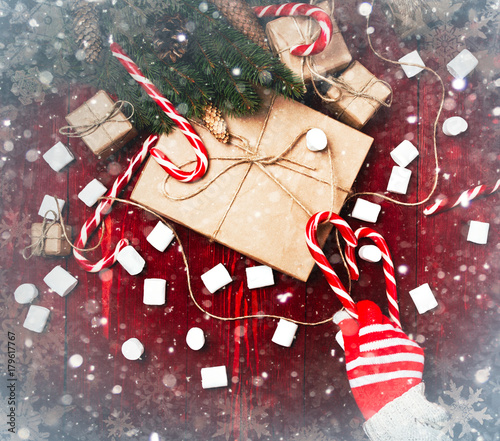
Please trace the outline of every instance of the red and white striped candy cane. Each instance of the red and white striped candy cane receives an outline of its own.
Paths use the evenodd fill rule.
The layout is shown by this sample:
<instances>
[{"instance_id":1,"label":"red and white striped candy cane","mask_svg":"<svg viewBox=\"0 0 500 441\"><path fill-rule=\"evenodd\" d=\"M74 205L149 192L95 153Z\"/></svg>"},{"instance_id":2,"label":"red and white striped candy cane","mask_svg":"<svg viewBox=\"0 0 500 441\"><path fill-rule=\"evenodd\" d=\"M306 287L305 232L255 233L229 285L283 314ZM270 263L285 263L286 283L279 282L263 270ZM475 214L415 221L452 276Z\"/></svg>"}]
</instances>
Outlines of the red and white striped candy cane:
<instances>
[{"instance_id":1,"label":"red and white striped candy cane","mask_svg":"<svg viewBox=\"0 0 500 441\"><path fill-rule=\"evenodd\" d=\"M208 154L202 141L188 121L178 113L172 103L164 97L154 84L148 79L144 75L136 64L126 55L121 47L116 43L111 43L112 54L116 57L129 73L143 88L165 113L177 126L186 137L192 146L195 152L197 161L195 169L189 172L182 170L169 160L167 156L158 149L154 148L151 150L151 154L163 169L174 178L182 182L191 182L203 177L208 167Z\"/></svg>"},{"instance_id":2,"label":"red and white striped candy cane","mask_svg":"<svg viewBox=\"0 0 500 441\"><path fill-rule=\"evenodd\" d=\"M500 186L500 178L492 185L480 185L468 190L464 191L454 198L444 198L426 207L423 211L424 215L428 216L451 209L460 205L460 206L467 207L472 200L490 195L499 190Z\"/></svg>"},{"instance_id":3,"label":"red and white striped candy cane","mask_svg":"<svg viewBox=\"0 0 500 441\"><path fill-rule=\"evenodd\" d=\"M367 227L360 227L354 234L357 239L368 238L372 240L382 253L383 263L383 269L385 277L386 287L386 293L389 307L388 309L390 317L397 327L401 328L400 316L394 266L386 241L381 235L372 229ZM355 249L348 244L345 250L346 258L347 260L355 263L356 259L355 254ZM358 280L359 276L359 271L356 264L353 266L349 265L350 272L352 280Z\"/></svg>"},{"instance_id":4,"label":"red and white striped candy cane","mask_svg":"<svg viewBox=\"0 0 500 441\"><path fill-rule=\"evenodd\" d=\"M111 189L107 192L105 196L112 197L116 197L128 183L135 172L143 162L152 146L156 144L158 137L157 135L151 135L146 140L138 153L132 159L126 170L116 178ZM84 248L89 238L99 226L104 216L108 214L113 204L113 200L103 199L98 205L93 216L86 221L75 244L76 248ZM121 239L116 246L114 250L97 262L93 264L77 250L73 248L73 253L77 261L83 269L89 272L97 272L114 264L118 254L129 242L125 239Z\"/></svg>"},{"instance_id":5,"label":"red and white striped candy cane","mask_svg":"<svg viewBox=\"0 0 500 441\"><path fill-rule=\"evenodd\" d=\"M344 239L348 245L353 248L357 246L357 240L352 230L345 220L336 214L327 211L317 213L310 218L306 226L306 243L313 258L324 274L330 286L341 302L349 314L355 318L358 317L355 303L334 271L319 245L317 238L317 233L318 225L327 221L336 226Z\"/></svg>"},{"instance_id":6,"label":"red and white striped candy cane","mask_svg":"<svg viewBox=\"0 0 500 441\"><path fill-rule=\"evenodd\" d=\"M309 4L301 3L285 3L287 4L254 7L254 11L259 18L266 16L300 16L313 17L318 23L321 29L321 33L315 42L311 44L306 44L296 45L290 48L290 54L297 56L308 56L318 54L324 50L331 40L333 29L330 16L321 8Z\"/></svg>"}]
</instances>

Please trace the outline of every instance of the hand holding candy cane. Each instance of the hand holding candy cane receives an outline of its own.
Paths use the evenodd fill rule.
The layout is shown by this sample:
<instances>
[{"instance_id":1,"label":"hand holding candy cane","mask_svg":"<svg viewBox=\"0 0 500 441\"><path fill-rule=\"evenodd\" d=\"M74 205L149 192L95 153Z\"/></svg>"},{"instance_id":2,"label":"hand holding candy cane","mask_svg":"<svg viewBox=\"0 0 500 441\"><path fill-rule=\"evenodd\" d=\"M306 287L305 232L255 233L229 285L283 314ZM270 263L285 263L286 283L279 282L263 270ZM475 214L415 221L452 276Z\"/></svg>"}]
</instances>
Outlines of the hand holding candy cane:
<instances>
[{"instance_id":1,"label":"hand holding candy cane","mask_svg":"<svg viewBox=\"0 0 500 441\"><path fill-rule=\"evenodd\" d=\"M285 3L287 4L254 7L254 11L259 18L267 16L301 16L312 17L319 22L321 30L320 36L313 44L307 44L297 45L290 48L290 54L297 56L308 56L318 54L324 50L331 40L333 29L330 17L323 9L309 4L299 3Z\"/></svg>"}]
</instances>

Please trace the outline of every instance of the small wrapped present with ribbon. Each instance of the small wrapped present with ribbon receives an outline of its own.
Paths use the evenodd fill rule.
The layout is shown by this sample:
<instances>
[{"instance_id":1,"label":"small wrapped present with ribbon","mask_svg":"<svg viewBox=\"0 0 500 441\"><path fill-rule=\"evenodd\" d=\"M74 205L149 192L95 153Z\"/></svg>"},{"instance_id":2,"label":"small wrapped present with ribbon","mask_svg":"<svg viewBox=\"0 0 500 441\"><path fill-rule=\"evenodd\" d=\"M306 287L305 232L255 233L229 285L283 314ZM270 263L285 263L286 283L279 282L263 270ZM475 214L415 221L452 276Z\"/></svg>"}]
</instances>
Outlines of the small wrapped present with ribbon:
<instances>
[{"instance_id":1,"label":"small wrapped present with ribbon","mask_svg":"<svg viewBox=\"0 0 500 441\"><path fill-rule=\"evenodd\" d=\"M268 91L263 91L263 107L254 115L239 118L231 117L226 118L230 141L226 144L219 142L201 125L197 130L209 154L210 166L206 174L200 180L186 184L170 178L154 159L149 159L131 195L132 200L200 233L245 255L302 281L306 281L314 265L304 238L305 227L310 216L321 209L339 212L372 143L372 138L302 104L273 95ZM182 169L191 169L196 161L193 151L184 135L176 130L172 134L162 136L156 145ZM313 128L321 129L326 135L328 147L318 152L310 151L306 145L306 133ZM330 228L325 224L320 234L323 244Z\"/></svg>"},{"instance_id":2,"label":"small wrapped present with ribbon","mask_svg":"<svg viewBox=\"0 0 500 441\"><path fill-rule=\"evenodd\" d=\"M354 61L338 78L329 77L328 82L331 87L322 98L327 109L332 112L333 116L337 119L355 128L360 129L370 120L381 106L390 107L392 100L392 87L386 82L377 78L358 61Z\"/></svg>"},{"instance_id":3,"label":"small wrapped present with ribbon","mask_svg":"<svg viewBox=\"0 0 500 441\"><path fill-rule=\"evenodd\" d=\"M302 16L282 17L272 21L266 25L266 33L271 51L288 67L302 79L305 84L322 79L327 74L340 71L347 67L351 61L352 57L346 45L338 26L333 17L333 5L329 0L316 5L331 16L333 31L331 41L323 51L316 55L304 57L290 55L290 48L299 44L308 44L316 40L320 32L320 26L314 19Z\"/></svg>"},{"instance_id":4,"label":"small wrapped present with ribbon","mask_svg":"<svg viewBox=\"0 0 500 441\"><path fill-rule=\"evenodd\" d=\"M107 93L101 90L95 95L81 106L65 117L69 125L61 128L59 132L70 137L79 137L91 150L96 155L101 159L107 157L121 148L137 135L137 132L129 120L133 114L133 108L128 118L122 111L126 105L133 106L125 101L120 101L114 102Z\"/></svg>"},{"instance_id":5,"label":"small wrapped present with ribbon","mask_svg":"<svg viewBox=\"0 0 500 441\"><path fill-rule=\"evenodd\" d=\"M36 256L66 256L70 255L72 251L71 240L72 230L71 226L63 225L58 221L45 218L43 223L34 223L31 227L31 246L26 247L24 254L27 259L26 252L31 249L31 255ZM66 236L63 231L63 227L66 234Z\"/></svg>"}]
</instances>

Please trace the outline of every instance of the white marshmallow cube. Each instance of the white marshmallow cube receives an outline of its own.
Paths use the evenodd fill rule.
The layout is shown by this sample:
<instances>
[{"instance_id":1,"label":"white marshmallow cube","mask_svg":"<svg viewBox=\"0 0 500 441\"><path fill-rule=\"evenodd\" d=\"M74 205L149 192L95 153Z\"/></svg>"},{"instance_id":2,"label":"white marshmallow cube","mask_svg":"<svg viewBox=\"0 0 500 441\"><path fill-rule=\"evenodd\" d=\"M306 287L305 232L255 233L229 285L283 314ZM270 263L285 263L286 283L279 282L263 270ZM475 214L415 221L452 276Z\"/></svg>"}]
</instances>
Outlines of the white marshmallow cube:
<instances>
[{"instance_id":1,"label":"white marshmallow cube","mask_svg":"<svg viewBox=\"0 0 500 441\"><path fill-rule=\"evenodd\" d=\"M121 349L123 356L129 360L137 360L143 355L144 351L144 347L142 343L136 338L130 338L122 344L122 348Z\"/></svg>"},{"instance_id":2,"label":"white marshmallow cube","mask_svg":"<svg viewBox=\"0 0 500 441\"><path fill-rule=\"evenodd\" d=\"M326 135L323 130L317 128L313 128L308 131L306 135L306 144L308 149L313 152L320 151L325 149L327 145L327 139Z\"/></svg>"},{"instance_id":3,"label":"white marshmallow cube","mask_svg":"<svg viewBox=\"0 0 500 441\"><path fill-rule=\"evenodd\" d=\"M60 266L56 266L43 278L44 282L48 285L51 290L55 292L62 297L64 297L72 291L78 283L78 279L72 276L70 273Z\"/></svg>"},{"instance_id":4,"label":"white marshmallow cube","mask_svg":"<svg viewBox=\"0 0 500 441\"><path fill-rule=\"evenodd\" d=\"M404 140L394 149L389 153L398 166L405 167L413 161L419 154L417 149L409 140Z\"/></svg>"},{"instance_id":5,"label":"white marshmallow cube","mask_svg":"<svg viewBox=\"0 0 500 441\"><path fill-rule=\"evenodd\" d=\"M464 118L458 116L454 116L447 119L443 122L442 129L443 133L448 136L456 136L466 131L468 127L468 124Z\"/></svg>"},{"instance_id":6,"label":"white marshmallow cube","mask_svg":"<svg viewBox=\"0 0 500 441\"><path fill-rule=\"evenodd\" d=\"M215 367L201 368L202 388L205 389L223 387L228 387L228 381L227 374L225 366L217 366Z\"/></svg>"},{"instance_id":7,"label":"white marshmallow cube","mask_svg":"<svg viewBox=\"0 0 500 441\"><path fill-rule=\"evenodd\" d=\"M203 274L201 278L205 286L209 292L213 294L219 289L223 287L232 282L231 276L223 264L219 262L219 264Z\"/></svg>"},{"instance_id":8,"label":"white marshmallow cube","mask_svg":"<svg viewBox=\"0 0 500 441\"><path fill-rule=\"evenodd\" d=\"M359 257L366 261L371 262L378 262L380 261L382 257L382 253L380 249L376 246L374 245L364 245L358 250Z\"/></svg>"},{"instance_id":9,"label":"white marshmallow cube","mask_svg":"<svg viewBox=\"0 0 500 441\"><path fill-rule=\"evenodd\" d=\"M272 342L285 347L290 347L293 341L295 335L298 328L298 324L282 319L278 323L277 327L272 338Z\"/></svg>"},{"instance_id":10,"label":"white marshmallow cube","mask_svg":"<svg viewBox=\"0 0 500 441\"><path fill-rule=\"evenodd\" d=\"M402 194L406 194L412 172L411 170L398 166L394 166L388 183L387 190L394 193Z\"/></svg>"},{"instance_id":11,"label":"white marshmallow cube","mask_svg":"<svg viewBox=\"0 0 500 441\"><path fill-rule=\"evenodd\" d=\"M140 273L143 269L145 265L145 261L140 254L136 251L134 247L128 245L119 252L117 256L117 260L127 272L131 275L136 275Z\"/></svg>"},{"instance_id":12,"label":"white marshmallow cube","mask_svg":"<svg viewBox=\"0 0 500 441\"><path fill-rule=\"evenodd\" d=\"M368 201L361 198L358 198L351 214L352 217L363 221L372 223L376 223L380 212L382 207L379 205Z\"/></svg>"},{"instance_id":13,"label":"white marshmallow cube","mask_svg":"<svg viewBox=\"0 0 500 441\"><path fill-rule=\"evenodd\" d=\"M254 289L274 285L274 279L273 272L272 268L266 265L259 265L261 266L250 267L246 268L246 272L247 282L248 289Z\"/></svg>"},{"instance_id":14,"label":"white marshmallow cube","mask_svg":"<svg viewBox=\"0 0 500 441\"><path fill-rule=\"evenodd\" d=\"M34 332L41 333L44 329L46 325L48 318L50 314L50 310L44 307L35 305L31 305L29 309L25 320L23 324L23 327Z\"/></svg>"},{"instance_id":15,"label":"white marshmallow cube","mask_svg":"<svg viewBox=\"0 0 500 441\"><path fill-rule=\"evenodd\" d=\"M201 349L205 343L205 337L204 333L202 329L197 327L192 327L188 332L186 336L186 342L189 348L196 351Z\"/></svg>"},{"instance_id":16,"label":"white marshmallow cube","mask_svg":"<svg viewBox=\"0 0 500 441\"><path fill-rule=\"evenodd\" d=\"M59 210L61 213L66 202L62 199L57 198L57 204L53 196L45 195L43 199L40 207L38 213L40 216L45 217L50 220L58 219L59 217L58 210L57 206L59 206Z\"/></svg>"},{"instance_id":17,"label":"white marshmallow cube","mask_svg":"<svg viewBox=\"0 0 500 441\"><path fill-rule=\"evenodd\" d=\"M82 201L89 207L91 207L96 204L97 200L107 192L107 188L99 181L96 179L94 179L88 183L78 195L78 198Z\"/></svg>"},{"instance_id":18,"label":"white marshmallow cube","mask_svg":"<svg viewBox=\"0 0 500 441\"><path fill-rule=\"evenodd\" d=\"M478 244L486 244L487 242L489 230L489 223L482 222L478 221L470 221L467 239L467 241L472 242Z\"/></svg>"},{"instance_id":19,"label":"white marshmallow cube","mask_svg":"<svg viewBox=\"0 0 500 441\"><path fill-rule=\"evenodd\" d=\"M144 280L144 286L143 303L147 305L164 305L166 298L166 280L158 278L150 278Z\"/></svg>"},{"instance_id":20,"label":"white marshmallow cube","mask_svg":"<svg viewBox=\"0 0 500 441\"><path fill-rule=\"evenodd\" d=\"M438 306L438 304L434 296L428 283L426 283L410 291L409 293L419 313L422 314Z\"/></svg>"},{"instance_id":21,"label":"white marshmallow cube","mask_svg":"<svg viewBox=\"0 0 500 441\"><path fill-rule=\"evenodd\" d=\"M74 156L68 148L61 142L57 142L54 146L49 149L44 155L43 153L43 158L54 171L58 172L75 159Z\"/></svg>"},{"instance_id":22,"label":"white marshmallow cube","mask_svg":"<svg viewBox=\"0 0 500 441\"><path fill-rule=\"evenodd\" d=\"M398 60L401 63L407 63L416 64L421 66L425 66L425 65L418 52L415 50L404 56ZM402 64L401 66L405 73L408 78L410 78L416 75L422 71L424 67L419 67Z\"/></svg>"},{"instance_id":23,"label":"white marshmallow cube","mask_svg":"<svg viewBox=\"0 0 500 441\"><path fill-rule=\"evenodd\" d=\"M465 78L468 74L472 72L478 64L478 60L468 49L464 49L452 60L447 64L447 68L450 73L457 79L461 79Z\"/></svg>"},{"instance_id":24,"label":"white marshmallow cube","mask_svg":"<svg viewBox=\"0 0 500 441\"><path fill-rule=\"evenodd\" d=\"M38 295L38 290L34 284L26 283L17 287L14 293L14 297L17 302L21 304L27 304L32 302Z\"/></svg>"},{"instance_id":25,"label":"white marshmallow cube","mask_svg":"<svg viewBox=\"0 0 500 441\"><path fill-rule=\"evenodd\" d=\"M166 225L162 222L160 220L146 238L149 243L156 249L161 252L165 251L165 250L174 238L174 234L172 230Z\"/></svg>"}]
</instances>

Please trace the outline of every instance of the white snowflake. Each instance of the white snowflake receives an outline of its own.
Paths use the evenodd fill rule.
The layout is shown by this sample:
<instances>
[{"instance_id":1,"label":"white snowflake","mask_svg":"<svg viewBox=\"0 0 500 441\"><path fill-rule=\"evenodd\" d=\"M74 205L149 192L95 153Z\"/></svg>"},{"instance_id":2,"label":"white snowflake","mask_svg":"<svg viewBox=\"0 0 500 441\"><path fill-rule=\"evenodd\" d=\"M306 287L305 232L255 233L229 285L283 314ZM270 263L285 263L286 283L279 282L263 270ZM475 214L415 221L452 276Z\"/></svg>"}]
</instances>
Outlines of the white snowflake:
<instances>
[{"instance_id":1,"label":"white snowflake","mask_svg":"<svg viewBox=\"0 0 500 441\"><path fill-rule=\"evenodd\" d=\"M461 425L462 430L458 438L462 438L464 435L473 433L474 430L469 423L478 422L481 426L485 420L490 420L493 418L487 413L487 408L478 404L484 401L480 396L483 389L474 390L469 386L469 394L468 398L462 396L462 391L464 386L457 387L452 380L450 386L450 391L444 391L444 394L450 397L452 402L448 404L442 397L439 397L439 404L446 409L449 414L450 418L445 424L443 429L449 433L453 438L455 425Z\"/></svg>"}]
</instances>

